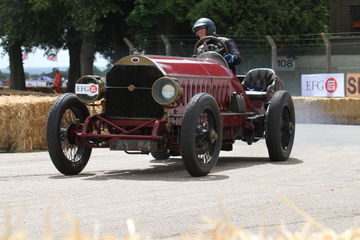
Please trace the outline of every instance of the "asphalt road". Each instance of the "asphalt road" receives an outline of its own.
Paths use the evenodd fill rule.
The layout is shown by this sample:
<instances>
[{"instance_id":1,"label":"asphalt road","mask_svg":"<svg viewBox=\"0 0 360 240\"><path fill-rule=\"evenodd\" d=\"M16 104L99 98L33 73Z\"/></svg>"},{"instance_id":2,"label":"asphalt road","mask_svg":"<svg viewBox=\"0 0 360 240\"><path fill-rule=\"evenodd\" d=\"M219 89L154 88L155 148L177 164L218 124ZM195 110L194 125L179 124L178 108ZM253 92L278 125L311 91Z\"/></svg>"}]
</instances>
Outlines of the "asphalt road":
<instances>
[{"instance_id":1,"label":"asphalt road","mask_svg":"<svg viewBox=\"0 0 360 240\"><path fill-rule=\"evenodd\" d=\"M167 161L157 161L146 155L129 155L104 149L95 149L86 168L82 174L71 177L60 175L52 164L47 152L0 154L0 234L10 214L14 225L21 229L26 229L28 239L38 239L43 237L46 227L51 227L55 237L59 237L72 228L74 218L79 220L83 231L97 235L112 234L119 237L127 236L126 219L134 219L137 231L156 239L171 238L201 229L204 225L203 216L217 219L225 216L231 218L231 223L254 232L261 230L272 233L283 223L292 231L300 229L307 221L279 199L286 198L323 225L332 228L339 233L354 226L360 226L360 126L324 125L306 125L297 124L294 148L290 159L285 162L272 163L268 161L266 148L264 140L248 147L244 142L237 142L233 152L222 152L218 164L209 176L201 178L191 178L182 166L181 158L172 158Z\"/></svg>"}]
</instances>

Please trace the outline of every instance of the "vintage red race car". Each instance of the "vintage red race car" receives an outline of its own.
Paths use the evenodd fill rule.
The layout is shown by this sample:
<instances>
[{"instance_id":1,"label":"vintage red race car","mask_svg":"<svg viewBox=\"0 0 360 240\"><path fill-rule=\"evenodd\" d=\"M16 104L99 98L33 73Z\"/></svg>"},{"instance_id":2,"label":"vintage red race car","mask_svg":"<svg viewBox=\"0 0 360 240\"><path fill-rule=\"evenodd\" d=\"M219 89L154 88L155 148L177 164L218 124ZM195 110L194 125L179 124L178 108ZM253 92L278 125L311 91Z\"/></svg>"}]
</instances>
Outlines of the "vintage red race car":
<instances>
[{"instance_id":1,"label":"vintage red race car","mask_svg":"<svg viewBox=\"0 0 360 240\"><path fill-rule=\"evenodd\" d=\"M51 108L47 123L47 140L50 157L56 168L65 175L72 175L80 173L86 165L90 157L92 148L110 148L110 150L121 150L129 153L150 154L156 159L167 159L171 156L181 156L186 170L193 176L205 176L210 172L217 162L220 150L231 151L235 140L242 140L249 144L265 138L270 160L275 161L287 160L292 149L295 132L295 117L293 101L289 93L283 89L283 83L272 69L260 68L249 71L246 76L237 76L232 73L222 55L215 51L205 51L196 58L160 56L132 55L120 59L106 75L106 82L95 76L84 76L76 83L76 94L70 93L60 95ZM90 115L87 105L97 103L103 108L100 114Z\"/></svg>"}]
</instances>

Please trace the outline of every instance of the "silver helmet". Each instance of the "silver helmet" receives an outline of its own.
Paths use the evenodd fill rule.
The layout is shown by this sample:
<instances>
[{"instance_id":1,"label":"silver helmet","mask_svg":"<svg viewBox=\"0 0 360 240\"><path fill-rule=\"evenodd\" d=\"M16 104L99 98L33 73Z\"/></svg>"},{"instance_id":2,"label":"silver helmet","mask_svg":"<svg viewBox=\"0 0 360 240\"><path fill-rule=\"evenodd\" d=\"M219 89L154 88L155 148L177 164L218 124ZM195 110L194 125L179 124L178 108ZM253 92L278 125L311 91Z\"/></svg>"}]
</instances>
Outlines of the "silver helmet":
<instances>
[{"instance_id":1,"label":"silver helmet","mask_svg":"<svg viewBox=\"0 0 360 240\"><path fill-rule=\"evenodd\" d=\"M197 31L202 28L206 28L206 35L209 36L215 36L216 34L216 27L213 21L207 18L199 18L194 24L192 28L193 33L194 32L198 32Z\"/></svg>"}]
</instances>

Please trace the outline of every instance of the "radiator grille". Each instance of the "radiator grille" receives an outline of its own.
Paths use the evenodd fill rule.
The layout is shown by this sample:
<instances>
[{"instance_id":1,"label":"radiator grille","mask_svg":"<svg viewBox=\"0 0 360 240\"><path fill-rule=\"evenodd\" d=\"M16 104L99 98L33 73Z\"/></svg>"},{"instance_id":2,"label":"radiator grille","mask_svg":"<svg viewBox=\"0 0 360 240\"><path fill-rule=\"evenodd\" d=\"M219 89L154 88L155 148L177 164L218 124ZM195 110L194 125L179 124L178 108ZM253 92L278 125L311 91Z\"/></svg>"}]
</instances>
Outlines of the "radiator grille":
<instances>
[{"instance_id":1,"label":"radiator grille","mask_svg":"<svg viewBox=\"0 0 360 240\"><path fill-rule=\"evenodd\" d=\"M152 66L115 65L108 73L106 79L107 84L106 99L106 114L111 117L147 118L155 118L163 116L163 110L162 106L155 102L151 94L151 88L156 79L162 76L161 72L156 67ZM135 86L134 91L129 91L128 86L131 85Z\"/></svg>"}]
</instances>

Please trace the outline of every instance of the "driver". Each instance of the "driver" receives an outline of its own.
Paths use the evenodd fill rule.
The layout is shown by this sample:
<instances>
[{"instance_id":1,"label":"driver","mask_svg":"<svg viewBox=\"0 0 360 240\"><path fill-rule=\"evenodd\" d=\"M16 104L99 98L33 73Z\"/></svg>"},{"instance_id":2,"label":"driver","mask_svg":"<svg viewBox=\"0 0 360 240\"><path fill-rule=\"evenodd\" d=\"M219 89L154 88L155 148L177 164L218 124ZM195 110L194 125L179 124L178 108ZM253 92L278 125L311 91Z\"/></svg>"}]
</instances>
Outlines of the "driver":
<instances>
[{"instance_id":1,"label":"driver","mask_svg":"<svg viewBox=\"0 0 360 240\"><path fill-rule=\"evenodd\" d=\"M236 65L240 64L241 60L240 52L235 43L232 39L227 38L223 37L218 37L218 39L224 43L228 48L229 50L229 54L225 55L224 57L233 73L236 74ZM213 21L207 18L199 18L194 24L192 28L192 31L198 35L199 39L203 38L207 36L216 36L216 27Z\"/></svg>"}]
</instances>

